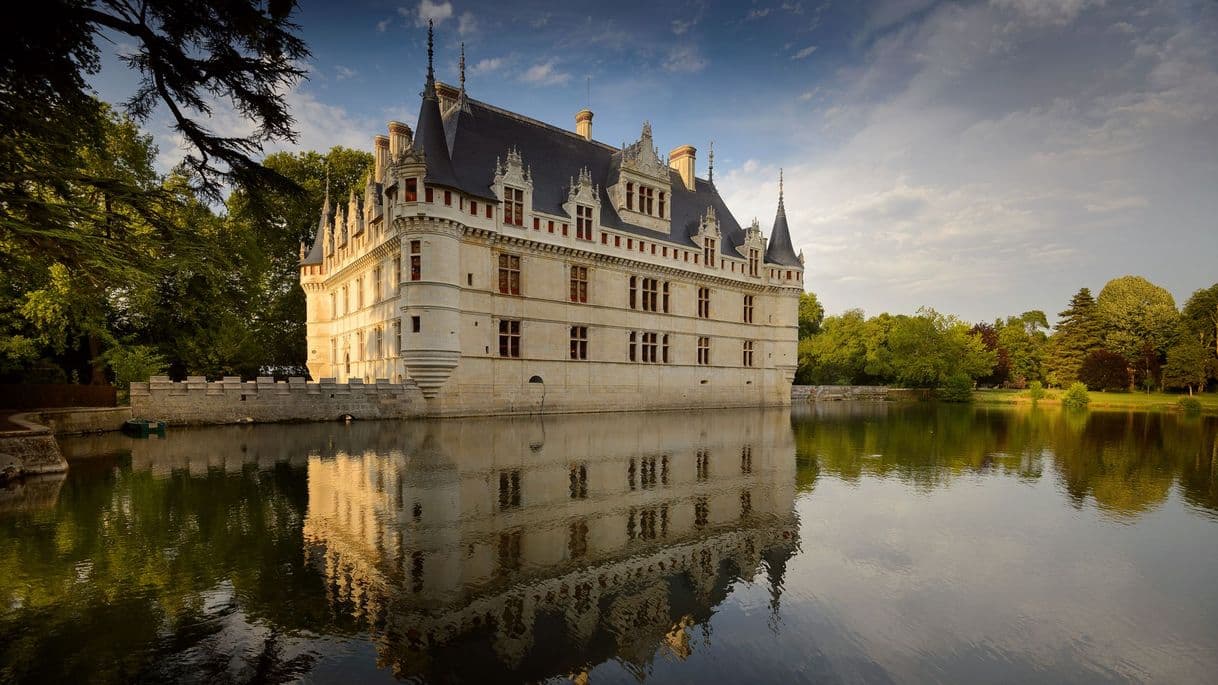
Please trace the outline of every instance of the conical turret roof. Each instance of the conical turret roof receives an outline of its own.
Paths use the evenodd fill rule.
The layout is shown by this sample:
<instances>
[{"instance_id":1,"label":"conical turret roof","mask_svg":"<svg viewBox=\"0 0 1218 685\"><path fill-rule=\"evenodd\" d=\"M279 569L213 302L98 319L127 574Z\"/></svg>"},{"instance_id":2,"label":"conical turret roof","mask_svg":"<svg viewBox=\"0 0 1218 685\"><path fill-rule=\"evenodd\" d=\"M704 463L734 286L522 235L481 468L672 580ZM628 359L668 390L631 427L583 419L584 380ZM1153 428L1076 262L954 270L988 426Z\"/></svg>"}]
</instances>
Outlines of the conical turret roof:
<instances>
[{"instance_id":1,"label":"conical turret roof","mask_svg":"<svg viewBox=\"0 0 1218 685\"><path fill-rule=\"evenodd\" d=\"M424 153L427 169L425 181L432 184L460 188L451 160L436 91L433 63L433 35L431 23L429 20L428 47L428 71L413 143L413 148Z\"/></svg>"},{"instance_id":2,"label":"conical turret roof","mask_svg":"<svg viewBox=\"0 0 1218 685\"><path fill-rule=\"evenodd\" d=\"M765 263L802 268L802 264L793 247L784 206L782 174L780 169L780 178L779 197L777 213L774 225L770 235L765 256Z\"/></svg>"}]
</instances>

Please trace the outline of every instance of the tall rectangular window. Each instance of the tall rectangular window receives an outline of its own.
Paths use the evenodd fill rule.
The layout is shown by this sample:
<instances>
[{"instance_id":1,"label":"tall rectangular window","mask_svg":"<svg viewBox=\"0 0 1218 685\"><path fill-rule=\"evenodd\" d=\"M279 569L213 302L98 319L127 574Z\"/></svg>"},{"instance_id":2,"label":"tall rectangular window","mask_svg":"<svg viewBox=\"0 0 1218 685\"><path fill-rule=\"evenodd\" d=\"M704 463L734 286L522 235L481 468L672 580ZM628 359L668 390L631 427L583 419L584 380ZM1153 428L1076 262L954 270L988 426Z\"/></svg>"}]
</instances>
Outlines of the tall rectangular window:
<instances>
[{"instance_id":1,"label":"tall rectangular window","mask_svg":"<svg viewBox=\"0 0 1218 685\"><path fill-rule=\"evenodd\" d=\"M710 341L709 337L699 337L697 341L697 365L710 365Z\"/></svg>"},{"instance_id":2,"label":"tall rectangular window","mask_svg":"<svg viewBox=\"0 0 1218 685\"><path fill-rule=\"evenodd\" d=\"M576 238L590 241L593 239L592 228L592 213L593 209L591 206L577 205L577 209Z\"/></svg>"},{"instance_id":3,"label":"tall rectangular window","mask_svg":"<svg viewBox=\"0 0 1218 685\"><path fill-rule=\"evenodd\" d=\"M523 190L517 188L505 187L504 214L504 223L519 226L523 226Z\"/></svg>"},{"instance_id":4,"label":"tall rectangular window","mask_svg":"<svg viewBox=\"0 0 1218 685\"><path fill-rule=\"evenodd\" d=\"M744 323L753 323L754 301L754 296L750 295L745 295L743 299L743 310L742 314Z\"/></svg>"},{"instance_id":5,"label":"tall rectangular window","mask_svg":"<svg viewBox=\"0 0 1218 685\"><path fill-rule=\"evenodd\" d=\"M418 183L417 178L408 178L405 182L404 198L406 202L417 202L418 196Z\"/></svg>"},{"instance_id":6,"label":"tall rectangular window","mask_svg":"<svg viewBox=\"0 0 1218 685\"><path fill-rule=\"evenodd\" d=\"M452 194L450 190L444 190L444 203L447 207L452 205Z\"/></svg>"},{"instance_id":7,"label":"tall rectangular window","mask_svg":"<svg viewBox=\"0 0 1218 685\"><path fill-rule=\"evenodd\" d=\"M643 334L642 352L642 362L655 363L658 358L657 352L658 348L657 340L658 336L653 332L648 332Z\"/></svg>"},{"instance_id":8,"label":"tall rectangular window","mask_svg":"<svg viewBox=\"0 0 1218 685\"><path fill-rule=\"evenodd\" d=\"M658 207L659 211L657 216L660 218L664 218L665 214L665 209L666 205L665 198L666 200L665 191L660 191L658 199Z\"/></svg>"},{"instance_id":9,"label":"tall rectangular window","mask_svg":"<svg viewBox=\"0 0 1218 685\"><path fill-rule=\"evenodd\" d=\"M521 269L521 264L519 255L500 254L498 258L498 276L499 290L500 294L520 295L521 291L520 285Z\"/></svg>"},{"instance_id":10,"label":"tall rectangular window","mask_svg":"<svg viewBox=\"0 0 1218 685\"><path fill-rule=\"evenodd\" d=\"M373 269L372 285L373 299L374 303L379 302L381 298L382 268L378 266Z\"/></svg>"},{"instance_id":11,"label":"tall rectangular window","mask_svg":"<svg viewBox=\"0 0 1218 685\"><path fill-rule=\"evenodd\" d=\"M478 210L478 205L477 201L471 200L470 205L470 211L471 215L477 216Z\"/></svg>"},{"instance_id":12,"label":"tall rectangular window","mask_svg":"<svg viewBox=\"0 0 1218 685\"><path fill-rule=\"evenodd\" d=\"M332 365L338 365L338 342L336 338L331 338L331 351L330 360Z\"/></svg>"},{"instance_id":13,"label":"tall rectangular window","mask_svg":"<svg viewBox=\"0 0 1218 685\"><path fill-rule=\"evenodd\" d=\"M337 307L337 294L334 292L330 292L330 318L336 318L338 314Z\"/></svg>"},{"instance_id":14,"label":"tall rectangular window","mask_svg":"<svg viewBox=\"0 0 1218 685\"><path fill-rule=\"evenodd\" d=\"M587 267L583 266L572 266L570 273L570 299L572 302L587 303L588 287L588 276Z\"/></svg>"},{"instance_id":15,"label":"tall rectangular window","mask_svg":"<svg viewBox=\"0 0 1218 685\"><path fill-rule=\"evenodd\" d=\"M489 219L493 219L493 208L490 203L486 203L485 208L485 218Z\"/></svg>"},{"instance_id":16,"label":"tall rectangular window","mask_svg":"<svg viewBox=\"0 0 1218 685\"><path fill-rule=\"evenodd\" d=\"M396 357L400 354L401 346L401 320L398 319L393 322L393 330L394 336L392 353L391 356Z\"/></svg>"},{"instance_id":17,"label":"tall rectangular window","mask_svg":"<svg viewBox=\"0 0 1218 685\"><path fill-rule=\"evenodd\" d=\"M629 276L629 306L632 310L637 308L637 277L633 276Z\"/></svg>"},{"instance_id":18,"label":"tall rectangular window","mask_svg":"<svg viewBox=\"0 0 1218 685\"><path fill-rule=\"evenodd\" d=\"M415 315L410 317L411 321L411 333L421 333L421 316Z\"/></svg>"},{"instance_id":19,"label":"tall rectangular window","mask_svg":"<svg viewBox=\"0 0 1218 685\"><path fill-rule=\"evenodd\" d=\"M754 360L754 342L751 340L747 340L743 342L743 366L752 368Z\"/></svg>"},{"instance_id":20,"label":"tall rectangular window","mask_svg":"<svg viewBox=\"0 0 1218 685\"><path fill-rule=\"evenodd\" d=\"M661 356L660 361L665 364L669 363L669 334L663 334L661 340Z\"/></svg>"},{"instance_id":21,"label":"tall rectangular window","mask_svg":"<svg viewBox=\"0 0 1218 685\"><path fill-rule=\"evenodd\" d=\"M657 279L647 278L642 279L642 293L641 308L645 311L655 312L658 308L658 283Z\"/></svg>"},{"instance_id":22,"label":"tall rectangular window","mask_svg":"<svg viewBox=\"0 0 1218 685\"><path fill-rule=\"evenodd\" d=\"M755 248L750 248L748 255L748 274L752 277L757 277L759 274L759 267L760 259L759 250Z\"/></svg>"},{"instance_id":23,"label":"tall rectangular window","mask_svg":"<svg viewBox=\"0 0 1218 685\"><path fill-rule=\"evenodd\" d=\"M347 314L349 311L349 293L348 286L344 285L342 288L342 293L343 315Z\"/></svg>"},{"instance_id":24,"label":"tall rectangular window","mask_svg":"<svg viewBox=\"0 0 1218 685\"><path fill-rule=\"evenodd\" d=\"M662 311L665 313L669 313L670 309L670 285L667 281L663 283L662 290Z\"/></svg>"},{"instance_id":25,"label":"tall rectangular window","mask_svg":"<svg viewBox=\"0 0 1218 685\"><path fill-rule=\"evenodd\" d=\"M383 328L378 326L375 330L374 337L374 344L375 358L379 359L384 357L383 336Z\"/></svg>"},{"instance_id":26,"label":"tall rectangular window","mask_svg":"<svg viewBox=\"0 0 1218 685\"><path fill-rule=\"evenodd\" d=\"M421 280L421 241L417 240L412 240L409 245L410 249L410 257L411 281L417 281Z\"/></svg>"},{"instance_id":27,"label":"tall rectangular window","mask_svg":"<svg viewBox=\"0 0 1218 685\"><path fill-rule=\"evenodd\" d=\"M425 202L430 203L434 202L434 192L433 187L425 186Z\"/></svg>"},{"instance_id":28,"label":"tall rectangular window","mask_svg":"<svg viewBox=\"0 0 1218 685\"><path fill-rule=\"evenodd\" d=\"M705 319L710 317L710 290L706 287L698 287L698 317Z\"/></svg>"},{"instance_id":29,"label":"tall rectangular window","mask_svg":"<svg viewBox=\"0 0 1218 685\"><path fill-rule=\"evenodd\" d=\"M363 278L362 277L355 279L357 309L362 309L364 305L364 295Z\"/></svg>"},{"instance_id":30,"label":"tall rectangular window","mask_svg":"<svg viewBox=\"0 0 1218 685\"><path fill-rule=\"evenodd\" d=\"M520 358L521 334L521 322L518 320L500 320L499 325L499 357Z\"/></svg>"},{"instance_id":31,"label":"tall rectangular window","mask_svg":"<svg viewBox=\"0 0 1218 685\"><path fill-rule=\"evenodd\" d=\"M637 337L638 333L631 331L628 337L628 360L632 362L637 361L636 351Z\"/></svg>"},{"instance_id":32,"label":"tall rectangular window","mask_svg":"<svg viewBox=\"0 0 1218 685\"><path fill-rule=\"evenodd\" d=\"M716 241L712 238L705 238L704 242L703 261L706 266L711 267L715 267L715 255Z\"/></svg>"},{"instance_id":33,"label":"tall rectangular window","mask_svg":"<svg viewBox=\"0 0 1218 685\"><path fill-rule=\"evenodd\" d=\"M629 210L633 210L634 198L634 184L629 181L626 185L626 208Z\"/></svg>"},{"instance_id":34,"label":"tall rectangular window","mask_svg":"<svg viewBox=\"0 0 1218 685\"><path fill-rule=\"evenodd\" d=\"M400 255L394 257L393 274L393 292L397 294L402 278L402 261Z\"/></svg>"},{"instance_id":35,"label":"tall rectangular window","mask_svg":"<svg viewBox=\"0 0 1218 685\"><path fill-rule=\"evenodd\" d=\"M588 334L586 326L574 326L570 328L570 359L575 360L588 360Z\"/></svg>"},{"instance_id":36,"label":"tall rectangular window","mask_svg":"<svg viewBox=\"0 0 1218 685\"><path fill-rule=\"evenodd\" d=\"M365 335L363 330L357 332L356 361L363 361L365 354Z\"/></svg>"}]
</instances>

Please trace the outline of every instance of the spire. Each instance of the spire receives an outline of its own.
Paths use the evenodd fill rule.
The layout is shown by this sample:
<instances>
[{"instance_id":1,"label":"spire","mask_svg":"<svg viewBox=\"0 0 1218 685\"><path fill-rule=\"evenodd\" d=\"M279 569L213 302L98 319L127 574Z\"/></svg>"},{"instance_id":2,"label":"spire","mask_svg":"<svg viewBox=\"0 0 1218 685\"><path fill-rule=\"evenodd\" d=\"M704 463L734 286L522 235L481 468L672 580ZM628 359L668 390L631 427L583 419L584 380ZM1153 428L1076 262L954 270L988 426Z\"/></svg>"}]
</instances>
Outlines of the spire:
<instances>
[{"instance_id":1,"label":"spire","mask_svg":"<svg viewBox=\"0 0 1218 685\"><path fill-rule=\"evenodd\" d=\"M465 56L464 43L460 42L459 76L460 91L464 94L465 88L466 75L465 68Z\"/></svg>"},{"instance_id":2,"label":"spire","mask_svg":"<svg viewBox=\"0 0 1218 685\"><path fill-rule=\"evenodd\" d=\"M428 57L427 66L427 73L424 94L424 98L436 98L434 70L433 64L434 52L433 21L430 18L428 21L428 32L427 53Z\"/></svg>"},{"instance_id":3,"label":"spire","mask_svg":"<svg viewBox=\"0 0 1218 685\"><path fill-rule=\"evenodd\" d=\"M784 266L797 267L803 267L793 248L784 203L784 192L783 173L780 168L778 205L775 222L769 238L765 256L765 262Z\"/></svg>"},{"instance_id":4,"label":"spire","mask_svg":"<svg viewBox=\"0 0 1218 685\"><path fill-rule=\"evenodd\" d=\"M432 22L428 23L428 60L427 77L412 145L414 150L423 153L426 165L426 182L453 188L461 188L453 168L435 86L433 59L434 55L434 34Z\"/></svg>"},{"instance_id":5,"label":"spire","mask_svg":"<svg viewBox=\"0 0 1218 685\"><path fill-rule=\"evenodd\" d=\"M714 180L713 178L714 164L714 156L713 139L709 145L708 174L708 182L713 184Z\"/></svg>"},{"instance_id":6,"label":"spire","mask_svg":"<svg viewBox=\"0 0 1218 685\"><path fill-rule=\"evenodd\" d=\"M327 163L326 168L326 175L325 190L323 206L323 215L329 214L331 210L330 199L330 171Z\"/></svg>"}]
</instances>

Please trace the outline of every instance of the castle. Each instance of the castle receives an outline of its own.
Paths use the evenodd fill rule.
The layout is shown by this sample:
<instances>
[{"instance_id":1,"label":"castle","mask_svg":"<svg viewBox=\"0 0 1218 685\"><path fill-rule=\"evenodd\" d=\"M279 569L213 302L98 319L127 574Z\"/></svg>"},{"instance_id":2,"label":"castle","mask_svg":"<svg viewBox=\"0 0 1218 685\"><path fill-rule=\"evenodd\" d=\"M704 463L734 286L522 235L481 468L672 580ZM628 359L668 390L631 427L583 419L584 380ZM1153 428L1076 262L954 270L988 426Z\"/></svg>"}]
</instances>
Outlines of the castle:
<instances>
[{"instance_id":1,"label":"castle","mask_svg":"<svg viewBox=\"0 0 1218 685\"><path fill-rule=\"evenodd\" d=\"M307 364L313 378L416 383L430 415L528 411L569 411L789 404L796 359L798 298L803 289L803 258L793 250L779 184L777 216L767 241L756 221L743 228L728 210L713 181L713 149L707 179L695 177L696 149L682 144L662 160L646 122L637 141L616 147L592 139L592 111L577 112L575 131L568 131L471 99L465 89L463 55L459 88L435 81L429 30L428 69L416 129L396 121L374 139L375 169L360 197L353 190L345 205L331 206L328 190L313 245L301 245L300 282L307 297Z\"/></svg>"}]
</instances>

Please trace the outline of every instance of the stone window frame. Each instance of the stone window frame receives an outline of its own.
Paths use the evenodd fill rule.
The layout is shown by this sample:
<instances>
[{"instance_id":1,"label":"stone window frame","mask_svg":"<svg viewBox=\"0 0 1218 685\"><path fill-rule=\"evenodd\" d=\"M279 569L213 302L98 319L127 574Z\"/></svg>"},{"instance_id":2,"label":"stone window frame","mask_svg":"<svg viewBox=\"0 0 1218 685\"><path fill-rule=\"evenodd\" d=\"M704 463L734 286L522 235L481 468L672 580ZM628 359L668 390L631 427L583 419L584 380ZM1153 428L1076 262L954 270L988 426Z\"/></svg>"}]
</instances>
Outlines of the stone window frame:
<instances>
[{"instance_id":1,"label":"stone window frame","mask_svg":"<svg viewBox=\"0 0 1218 685\"><path fill-rule=\"evenodd\" d=\"M500 319L498 327L499 357L504 358L520 358L522 341L522 321L518 319Z\"/></svg>"},{"instance_id":2,"label":"stone window frame","mask_svg":"<svg viewBox=\"0 0 1218 685\"><path fill-rule=\"evenodd\" d=\"M698 304L697 311L698 318L706 319L710 319L710 288L705 286L699 286L697 293L697 300Z\"/></svg>"},{"instance_id":3,"label":"stone window frame","mask_svg":"<svg viewBox=\"0 0 1218 685\"><path fill-rule=\"evenodd\" d=\"M409 242L410 270L410 277L412 282L420 281L422 276L422 263L421 240L412 240Z\"/></svg>"},{"instance_id":4,"label":"stone window frame","mask_svg":"<svg viewBox=\"0 0 1218 685\"><path fill-rule=\"evenodd\" d=\"M513 225L519 227L524 227L524 190L513 186L505 185L503 202L504 216L503 223L506 225Z\"/></svg>"},{"instance_id":5,"label":"stone window frame","mask_svg":"<svg viewBox=\"0 0 1218 685\"><path fill-rule=\"evenodd\" d=\"M570 326L570 342L569 357L571 360L584 361L588 360L588 327L585 325Z\"/></svg>"},{"instance_id":6,"label":"stone window frame","mask_svg":"<svg viewBox=\"0 0 1218 685\"><path fill-rule=\"evenodd\" d=\"M569 275L569 301L577 303L587 303L589 282L588 277L588 267L584 265L571 265Z\"/></svg>"},{"instance_id":7,"label":"stone window frame","mask_svg":"<svg viewBox=\"0 0 1218 685\"><path fill-rule=\"evenodd\" d=\"M593 207L589 205L576 204L576 238L580 240L593 241Z\"/></svg>"},{"instance_id":8,"label":"stone window frame","mask_svg":"<svg viewBox=\"0 0 1218 685\"><path fill-rule=\"evenodd\" d=\"M710 366L710 354L711 350L710 339L708 336L700 336L697 340L697 364L701 366Z\"/></svg>"},{"instance_id":9,"label":"stone window frame","mask_svg":"<svg viewBox=\"0 0 1218 685\"><path fill-rule=\"evenodd\" d=\"M750 368L754 366L754 349L755 345L753 340L744 340L742 347L742 365Z\"/></svg>"},{"instance_id":10,"label":"stone window frame","mask_svg":"<svg viewBox=\"0 0 1218 685\"><path fill-rule=\"evenodd\" d=\"M522 291L522 259L520 254L506 253L499 253L497 257L498 271L498 292L503 295L520 296Z\"/></svg>"},{"instance_id":11,"label":"stone window frame","mask_svg":"<svg viewBox=\"0 0 1218 685\"><path fill-rule=\"evenodd\" d=\"M743 302L742 321L745 323L753 323L754 317L754 296L750 294L745 294L743 297Z\"/></svg>"}]
</instances>

